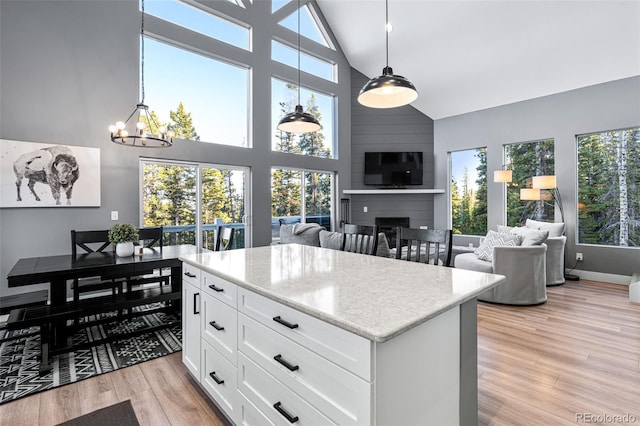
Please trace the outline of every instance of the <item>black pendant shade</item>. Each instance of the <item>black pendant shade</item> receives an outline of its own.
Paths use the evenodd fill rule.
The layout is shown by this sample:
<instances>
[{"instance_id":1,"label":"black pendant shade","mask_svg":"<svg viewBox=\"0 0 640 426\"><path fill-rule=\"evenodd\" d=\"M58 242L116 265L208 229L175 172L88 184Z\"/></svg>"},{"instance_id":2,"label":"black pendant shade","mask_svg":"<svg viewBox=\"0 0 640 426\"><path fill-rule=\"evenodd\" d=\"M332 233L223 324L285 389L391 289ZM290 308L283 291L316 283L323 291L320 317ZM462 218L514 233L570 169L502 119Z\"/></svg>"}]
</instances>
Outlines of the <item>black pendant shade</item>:
<instances>
[{"instance_id":1,"label":"black pendant shade","mask_svg":"<svg viewBox=\"0 0 640 426\"><path fill-rule=\"evenodd\" d=\"M320 130L321 126L318 120L310 114L303 112L303 108L301 105L297 105L294 112L285 115L279 122L277 128L282 131L292 133L303 133L314 132Z\"/></svg>"},{"instance_id":2,"label":"black pendant shade","mask_svg":"<svg viewBox=\"0 0 640 426\"><path fill-rule=\"evenodd\" d=\"M418 96L417 90L413 84L403 76L393 74L392 68L387 66L383 70L383 74L368 81L360 91L358 98L358 102L365 106L373 108L392 108L406 105L414 101Z\"/></svg>"},{"instance_id":3,"label":"black pendant shade","mask_svg":"<svg viewBox=\"0 0 640 426\"><path fill-rule=\"evenodd\" d=\"M322 127L317 119L309 113L305 113L301 104L300 97L300 0L298 0L297 18L298 58L298 84L297 88L298 104L295 108L294 112L286 114L279 122L277 126L278 130L290 133L306 133L315 132L321 129Z\"/></svg>"},{"instance_id":4,"label":"black pendant shade","mask_svg":"<svg viewBox=\"0 0 640 426\"><path fill-rule=\"evenodd\" d=\"M382 75L371 79L366 83L360 91L357 99L359 103L366 107L375 108L393 108L403 106L409 104L418 98L418 93L415 87L409 80L402 76L393 74L393 70L389 65L389 36L388 36L390 29L388 7L388 0L385 3L386 23L386 43L385 47L386 59L386 65L383 70Z\"/></svg>"}]
</instances>

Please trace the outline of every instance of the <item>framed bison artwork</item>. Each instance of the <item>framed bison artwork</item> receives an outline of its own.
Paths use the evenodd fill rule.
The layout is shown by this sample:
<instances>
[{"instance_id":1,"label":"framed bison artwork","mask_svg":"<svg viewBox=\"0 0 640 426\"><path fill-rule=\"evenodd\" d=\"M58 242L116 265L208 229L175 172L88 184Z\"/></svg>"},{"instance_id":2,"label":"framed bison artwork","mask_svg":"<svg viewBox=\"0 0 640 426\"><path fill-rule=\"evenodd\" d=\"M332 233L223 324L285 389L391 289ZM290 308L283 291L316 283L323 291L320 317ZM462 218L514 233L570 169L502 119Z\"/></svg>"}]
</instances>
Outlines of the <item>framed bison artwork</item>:
<instances>
[{"instance_id":1,"label":"framed bison artwork","mask_svg":"<svg viewBox=\"0 0 640 426\"><path fill-rule=\"evenodd\" d=\"M96 148L5 140L0 139L0 207L100 207L100 149Z\"/></svg>"}]
</instances>

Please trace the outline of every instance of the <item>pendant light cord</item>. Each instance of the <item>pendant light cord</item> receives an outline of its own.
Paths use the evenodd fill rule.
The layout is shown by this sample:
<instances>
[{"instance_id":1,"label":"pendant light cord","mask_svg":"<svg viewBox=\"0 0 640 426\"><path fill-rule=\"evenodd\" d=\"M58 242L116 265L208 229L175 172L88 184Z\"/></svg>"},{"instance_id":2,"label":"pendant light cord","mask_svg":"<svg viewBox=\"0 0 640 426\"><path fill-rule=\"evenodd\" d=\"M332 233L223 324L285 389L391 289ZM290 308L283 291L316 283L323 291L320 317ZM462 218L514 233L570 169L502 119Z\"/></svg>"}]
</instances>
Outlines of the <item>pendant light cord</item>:
<instances>
[{"instance_id":1,"label":"pendant light cord","mask_svg":"<svg viewBox=\"0 0 640 426\"><path fill-rule=\"evenodd\" d=\"M389 21L388 4L388 0L386 0L386 15L385 19L386 19L385 25L386 43L386 66L388 69L389 59L389 30Z\"/></svg>"},{"instance_id":2,"label":"pendant light cord","mask_svg":"<svg viewBox=\"0 0 640 426\"><path fill-rule=\"evenodd\" d=\"M140 31L141 37L141 101L140 103L144 104L145 96L144 72L145 45L144 36L144 25L145 11L144 0L141 0L141 8L142 12L141 17L141 33Z\"/></svg>"},{"instance_id":3,"label":"pendant light cord","mask_svg":"<svg viewBox=\"0 0 640 426\"><path fill-rule=\"evenodd\" d=\"M301 54L300 51L301 47L300 46L300 0L298 0L297 21L297 32L298 54L298 105L301 105L301 93L300 95L301 88L300 86L301 82L300 59Z\"/></svg>"}]
</instances>

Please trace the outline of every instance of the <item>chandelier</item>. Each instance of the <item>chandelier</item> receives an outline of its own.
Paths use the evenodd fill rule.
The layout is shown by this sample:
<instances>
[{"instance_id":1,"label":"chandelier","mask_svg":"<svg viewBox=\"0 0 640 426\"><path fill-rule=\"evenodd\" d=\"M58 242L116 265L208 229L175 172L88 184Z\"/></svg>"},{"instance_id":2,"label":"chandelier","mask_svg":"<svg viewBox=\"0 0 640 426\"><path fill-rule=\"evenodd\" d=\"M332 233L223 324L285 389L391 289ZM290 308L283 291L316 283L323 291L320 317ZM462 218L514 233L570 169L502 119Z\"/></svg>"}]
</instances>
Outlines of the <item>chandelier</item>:
<instances>
[{"instance_id":1,"label":"chandelier","mask_svg":"<svg viewBox=\"0 0 640 426\"><path fill-rule=\"evenodd\" d=\"M126 121L119 121L109 126L109 130L112 142L122 145L155 148L170 147L173 142L174 132L165 126L160 126L149 112L149 108L144 102L145 95L144 76L144 19L145 15L144 0L141 0L141 7L142 11L141 16L141 100L136 105L133 111L129 116Z\"/></svg>"}]
</instances>

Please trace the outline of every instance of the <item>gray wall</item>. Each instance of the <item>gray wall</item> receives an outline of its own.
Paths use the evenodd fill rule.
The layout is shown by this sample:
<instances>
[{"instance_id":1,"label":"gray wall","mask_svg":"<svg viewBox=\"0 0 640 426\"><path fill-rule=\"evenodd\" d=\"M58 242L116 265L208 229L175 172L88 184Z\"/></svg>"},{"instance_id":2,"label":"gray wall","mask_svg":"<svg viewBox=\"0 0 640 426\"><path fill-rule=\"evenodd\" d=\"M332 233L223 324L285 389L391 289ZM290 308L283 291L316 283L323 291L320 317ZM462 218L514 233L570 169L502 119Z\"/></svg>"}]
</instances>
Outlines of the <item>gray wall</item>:
<instances>
[{"instance_id":1,"label":"gray wall","mask_svg":"<svg viewBox=\"0 0 640 426\"><path fill-rule=\"evenodd\" d=\"M555 166L567 224L566 266L571 268L575 263L575 251L582 252L585 260L577 269L611 274L628 275L637 272L640 255L639 249L576 245L576 221L577 217L576 194L577 189L576 176L577 164L576 135L581 134L636 126L640 126L640 77L633 77L549 96L443 119L435 121L435 137L436 187L448 187L448 152L479 147L487 147L488 181L488 228L496 230L496 225L504 223L504 184L492 182L492 171L500 169L503 160L503 144L551 138L555 140ZM449 196L435 199L435 227L450 227ZM559 211L555 220L560 222Z\"/></svg>"},{"instance_id":2,"label":"gray wall","mask_svg":"<svg viewBox=\"0 0 640 426\"><path fill-rule=\"evenodd\" d=\"M170 149L156 150L118 146L109 140L107 125L129 114L138 100L138 59L140 20L137 1L21 1L1 0L0 8L0 139L97 147L101 148L101 208L30 208L0 209L0 295L19 293L26 289L8 289L6 275L18 258L70 253L70 229L106 229L111 226L110 211L119 210L119 222L139 223L139 159L146 157L251 167L253 247L271 243L270 220L270 170L272 165L338 172L338 192L350 186L350 108L338 108L336 119L339 148L337 159L310 158L271 151L270 80L273 74L296 81L297 71L270 61L270 43L272 31L282 38L296 38L273 23L270 2L260 1L246 11L223 1L218 7L248 20L254 29L253 55L241 52L231 59L251 65L253 74L252 123L253 149L248 149L178 141ZM303 84L347 100L350 95L350 68L339 47L333 58L339 67L339 82L337 86L303 74ZM159 37L190 37L188 31L170 28L151 16L146 21L146 31ZM209 49L213 55L234 55L236 50L217 42L210 42L201 49ZM284 6L280 13L291 13L295 5ZM194 45L201 43L202 37L193 36Z\"/></svg>"},{"instance_id":3,"label":"gray wall","mask_svg":"<svg viewBox=\"0 0 640 426\"><path fill-rule=\"evenodd\" d=\"M351 75L351 106L352 112L351 145L352 167L351 173L352 189L375 189L375 187L364 185L364 152L369 151L422 151L424 164L423 185L414 188L434 188L434 172L433 153L434 143L432 119L410 106L390 109L374 109L362 106L356 100L361 88L369 79L353 68ZM433 227L433 197L441 197L445 195L421 194L406 194L372 195L350 194L342 197L351 199L351 222L361 224L375 224L375 217L409 217L411 226L416 228L423 225ZM368 212L362 212L366 205Z\"/></svg>"}]
</instances>

